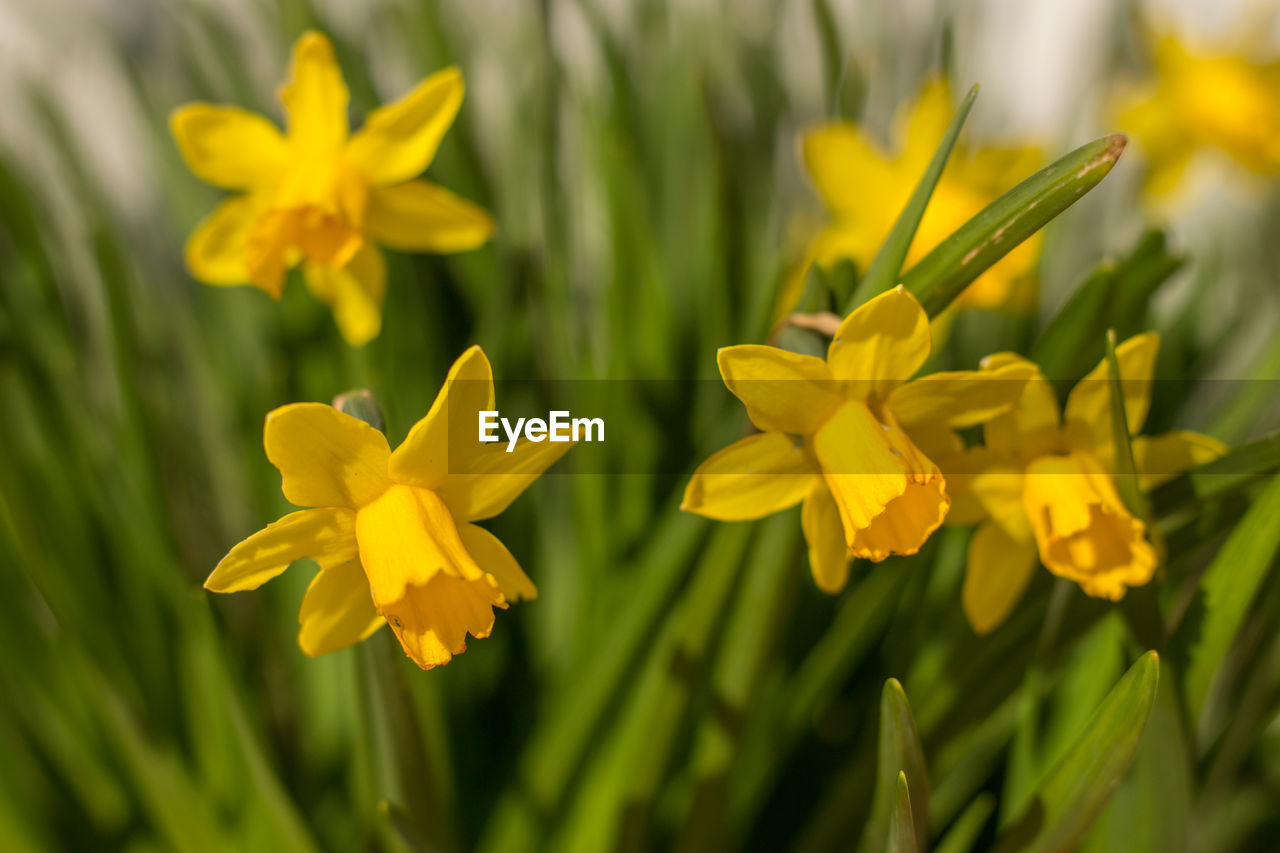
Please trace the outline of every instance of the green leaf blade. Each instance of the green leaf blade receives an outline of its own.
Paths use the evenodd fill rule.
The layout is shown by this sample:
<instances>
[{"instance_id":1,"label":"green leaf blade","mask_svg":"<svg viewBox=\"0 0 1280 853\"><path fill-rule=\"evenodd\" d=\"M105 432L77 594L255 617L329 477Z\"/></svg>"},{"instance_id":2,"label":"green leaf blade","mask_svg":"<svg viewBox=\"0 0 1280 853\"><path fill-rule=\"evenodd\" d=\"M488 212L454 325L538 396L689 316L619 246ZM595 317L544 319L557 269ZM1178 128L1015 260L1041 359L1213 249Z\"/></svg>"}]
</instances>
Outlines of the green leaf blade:
<instances>
[{"instance_id":1,"label":"green leaf blade","mask_svg":"<svg viewBox=\"0 0 1280 853\"><path fill-rule=\"evenodd\" d=\"M1061 158L1004 194L940 244L902 277L901 283L920 301L931 318L937 316L975 279L1047 223L1086 194L1108 174L1123 151L1127 140L1117 133L1087 144Z\"/></svg>"},{"instance_id":2,"label":"green leaf blade","mask_svg":"<svg viewBox=\"0 0 1280 853\"><path fill-rule=\"evenodd\" d=\"M1280 549L1280 475L1273 478L1253 503L1206 571L1199 588L1198 597L1203 606L1203 618L1184 621L1178 639L1188 655L1184 685L1184 695L1191 718L1198 719L1210 694L1215 677L1222 665L1261 584Z\"/></svg>"},{"instance_id":3,"label":"green leaf blade","mask_svg":"<svg viewBox=\"0 0 1280 853\"><path fill-rule=\"evenodd\" d=\"M1063 853L1075 849L1131 766L1156 698L1159 676L1158 655L1148 651L1131 668L1106 697L1077 740L1041 783L1032 802L1022 813L995 848L1000 852L1029 851L1036 853Z\"/></svg>"}]
</instances>

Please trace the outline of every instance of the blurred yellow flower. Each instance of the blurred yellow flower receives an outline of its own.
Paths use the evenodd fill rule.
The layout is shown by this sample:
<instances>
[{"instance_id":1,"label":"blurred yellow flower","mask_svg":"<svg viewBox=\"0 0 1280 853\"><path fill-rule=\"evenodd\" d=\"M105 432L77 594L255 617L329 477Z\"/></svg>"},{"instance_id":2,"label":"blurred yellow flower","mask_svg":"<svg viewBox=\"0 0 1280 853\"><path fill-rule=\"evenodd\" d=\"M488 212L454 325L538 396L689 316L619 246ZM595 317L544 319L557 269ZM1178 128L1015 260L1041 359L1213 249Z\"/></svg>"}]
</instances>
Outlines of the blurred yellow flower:
<instances>
[{"instance_id":1,"label":"blurred yellow flower","mask_svg":"<svg viewBox=\"0 0 1280 853\"><path fill-rule=\"evenodd\" d=\"M1117 107L1121 128L1136 138L1150 159L1147 187L1157 199L1174 191L1196 151L1214 148L1252 172L1264 175L1280 174L1280 63L1259 64L1235 55L1193 53L1171 36L1157 38L1153 52L1154 78L1142 88L1119 96Z\"/></svg>"},{"instance_id":2,"label":"blurred yellow flower","mask_svg":"<svg viewBox=\"0 0 1280 853\"><path fill-rule=\"evenodd\" d=\"M498 515L571 445L523 440L508 454L505 446L458 439L460 423L473 428L479 411L495 408L491 366L480 347L472 347L455 362L431 409L393 453L381 431L330 406L317 403L290 404L272 411L265 421L264 443L268 459L282 472L284 497L305 509L291 513L233 547L204 584L214 593L254 589L284 571L291 563L309 557L321 566L301 603L299 645L312 657L355 644L389 621L407 655L425 670L444 663L465 650L466 635L487 638L494 623L493 607L505 608L508 602L537 596L535 587L502 543L475 522Z\"/></svg>"},{"instance_id":3,"label":"blurred yellow flower","mask_svg":"<svg viewBox=\"0 0 1280 853\"><path fill-rule=\"evenodd\" d=\"M1104 360L1071 391L1062 416L1052 386L1029 361L1012 353L999 353L984 360L983 369L998 373L1017 363L1035 371L1015 407L984 425L985 445L939 461L951 486L954 503L948 523L979 525L971 540L962 597L965 613L977 633L987 633L1002 623L1026 589L1037 558L1054 574L1077 582L1088 595L1119 600L1129 587L1147 584L1155 570L1158 556L1146 537L1146 525L1126 509L1114 484L1115 454L1111 423L1109 370ZM1145 490L1226 451L1218 440L1192 432L1180 431L1153 437L1134 437L1132 445L1141 488ZM1149 407L1158 336L1146 332L1123 342L1117 349L1128 428L1134 436L1141 430Z\"/></svg>"},{"instance_id":4,"label":"blurred yellow flower","mask_svg":"<svg viewBox=\"0 0 1280 853\"><path fill-rule=\"evenodd\" d=\"M223 202L190 236L184 256L193 276L212 285L251 284L279 299L287 270L301 263L308 290L332 308L341 333L352 346L360 346L379 334L385 283L385 262L375 243L405 251L455 252L475 248L487 240L495 227L486 211L425 180L415 179L429 164L464 99L461 72L451 67L431 75L398 101L372 110L361 129L350 136L347 114L349 95L328 39L318 32L307 32L294 45L291 78L279 91L287 119L287 135L259 115L235 107L195 103L178 108L171 117L171 130L191 171L208 183L240 193Z\"/></svg>"},{"instance_id":5,"label":"blurred yellow flower","mask_svg":"<svg viewBox=\"0 0 1280 853\"><path fill-rule=\"evenodd\" d=\"M753 520L803 502L802 521L815 583L826 592L838 592L846 583L851 556L880 561L892 554L914 554L943 521L950 502L941 472L930 456L937 447L953 453L949 431L979 424L1014 405L1030 372L1018 364L1001 371L941 373L908 383L931 353L928 315L901 285L866 302L844 320L833 337L826 360L768 346L748 345L723 348L717 353L720 372L729 390L742 401L753 424L762 431L715 453L696 470L684 494L682 509L720 520Z\"/></svg>"},{"instance_id":6,"label":"blurred yellow flower","mask_svg":"<svg viewBox=\"0 0 1280 853\"><path fill-rule=\"evenodd\" d=\"M851 259L864 271L888 235L931 160L954 114L948 85L941 81L927 85L914 105L900 110L895 122L894 151L885 151L854 124L841 121L811 130L802 137L801 148L805 167L832 218L810 246L804 269L811 261L828 268L842 259ZM906 259L908 269L1011 186L1010 177L1028 174L1039 165L1042 154L1035 147L966 149L958 144L934 191ZM957 300L957 305L993 309L1029 310L1035 299L1034 272L1043 242L1037 233L974 281Z\"/></svg>"}]
</instances>

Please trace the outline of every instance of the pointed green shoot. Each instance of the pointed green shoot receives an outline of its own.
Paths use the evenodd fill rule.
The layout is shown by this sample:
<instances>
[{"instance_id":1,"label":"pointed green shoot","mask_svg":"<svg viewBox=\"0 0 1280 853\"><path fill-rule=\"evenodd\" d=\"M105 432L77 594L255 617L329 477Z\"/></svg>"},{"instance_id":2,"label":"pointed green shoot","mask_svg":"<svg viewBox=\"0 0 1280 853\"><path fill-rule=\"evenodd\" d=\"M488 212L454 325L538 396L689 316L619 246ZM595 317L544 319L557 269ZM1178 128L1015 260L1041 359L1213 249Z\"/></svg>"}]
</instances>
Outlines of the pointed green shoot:
<instances>
[{"instance_id":1,"label":"pointed green shoot","mask_svg":"<svg viewBox=\"0 0 1280 853\"><path fill-rule=\"evenodd\" d=\"M885 850L889 853L915 853L919 850L908 781L904 772L899 772L895 780L894 797L894 806Z\"/></svg>"},{"instance_id":2,"label":"pointed green shoot","mask_svg":"<svg viewBox=\"0 0 1280 853\"><path fill-rule=\"evenodd\" d=\"M910 800L914 814L913 839L927 838L928 788L927 773L922 749L916 727L905 692L897 679L889 678L882 691L876 785L871 812L864 833L862 850L884 849L888 837L892 848L892 826L897 816L899 778L903 773L910 788Z\"/></svg>"}]
</instances>

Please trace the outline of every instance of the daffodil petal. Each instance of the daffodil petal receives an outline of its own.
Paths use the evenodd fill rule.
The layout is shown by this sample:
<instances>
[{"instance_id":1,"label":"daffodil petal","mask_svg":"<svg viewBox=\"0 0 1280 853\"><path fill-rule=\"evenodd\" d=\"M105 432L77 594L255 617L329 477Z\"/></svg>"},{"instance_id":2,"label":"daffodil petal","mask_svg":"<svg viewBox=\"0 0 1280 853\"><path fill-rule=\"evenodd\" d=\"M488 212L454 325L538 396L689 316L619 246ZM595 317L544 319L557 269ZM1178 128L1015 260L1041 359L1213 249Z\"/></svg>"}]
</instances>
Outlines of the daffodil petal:
<instances>
[{"instance_id":1,"label":"daffodil petal","mask_svg":"<svg viewBox=\"0 0 1280 853\"><path fill-rule=\"evenodd\" d=\"M410 586L424 586L439 573L473 580L484 575L462 542L454 519L441 499L431 491L396 484L358 511L355 524L360 556L376 606L385 617L388 605L404 597Z\"/></svg>"},{"instance_id":2,"label":"daffodil petal","mask_svg":"<svg viewBox=\"0 0 1280 853\"><path fill-rule=\"evenodd\" d=\"M987 522L978 527L969 543L967 567L962 590L962 605L967 618L976 633L982 636L989 633L1003 623L1024 593L1036 566L1036 548L1033 538L1013 538L999 524Z\"/></svg>"},{"instance_id":3,"label":"daffodil petal","mask_svg":"<svg viewBox=\"0 0 1280 853\"><path fill-rule=\"evenodd\" d=\"M950 504L940 470L911 443L910 439L896 424L879 422L865 404L854 401L844 404L814 437L814 449L825 479L839 509L848 547L855 556L878 561L892 554L914 554L944 519Z\"/></svg>"},{"instance_id":4,"label":"daffodil petal","mask_svg":"<svg viewBox=\"0 0 1280 853\"><path fill-rule=\"evenodd\" d=\"M390 457L390 477L397 482L432 489L442 484L449 473L463 470L465 460L483 446L478 443L478 412L494 410L494 393L492 367L482 349L476 345L464 352L451 366L444 383L427 414L415 424L404 441Z\"/></svg>"},{"instance_id":5,"label":"daffodil petal","mask_svg":"<svg viewBox=\"0 0 1280 853\"><path fill-rule=\"evenodd\" d=\"M308 264L304 269L307 286L314 296L331 307L338 327L347 343L354 347L362 346L378 335L381 327L381 319L386 280L385 262L381 252L376 247L365 245L343 268L332 268L322 264Z\"/></svg>"},{"instance_id":6,"label":"daffodil petal","mask_svg":"<svg viewBox=\"0 0 1280 853\"><path fill-rule=\"evenodd\" d=\"M911 442L929 459L940 460L952 457L964 452L965 448L964 441L958 433L944 424L913 424L907 431Z\"/></svg>"},{"instance_id":7,"label":"daffodil petal","mask_svg":"<svg viewBox=\"0 0 1280 853\"><path fill-rule=\"evenodd\" d=\"M934 153L946 132L954 113L950 88L945 79L933 79L925 84L915 102L908 107L899 109L894 118L894 135L903 148L902 165L907 174L922 174L927 167Z\"/></svg>"},{"instance_id":8,"label":"daffodil petal","mask_svg":"<svg viewBox=\"0 0 1280 853\"><path fill-rule=\"evenodd\" d=\"M294 47L291 65L291 78L281 89L280 95L288 120L288 141L295 151L303 156L333 155L340 151L346 142L349 129L347 113L349 93L335 58L331 43L322 33L310 31L301 36Z\"/></svg>"},{"instance_id":9,"label":"daffodil petal","mask_svg":"<svg viewBox=\"0 0 1280 853\"><path fill-rule=\"evenodd\" d=\"M982 370L998 373L1018 365L1031 369L1033 373L1023 387L1022 393L1011 410L996 416L984 424L984 442L989 448L1004 454L1028 458L1057 450L1060 428L1059 405L1052 384L1043 377L1036 365L1019 355L1012 353L996 353L982 360Z\"/></svg>"},{"instance_id":10,"label":"daffodil petal","mask_svg":"<svg viewBox=\"0 0 1280 853\"><path fill-rule=\"evenodd\" d=\"M896 178L886 153L850 123L836 123L813 129L803 135L801 142L801 153L807 172L829 210L838 218L865 219L868 200L875 199L875 204L897 210L893 200L906 197Z\"/></svg>"},{"instance_id":11,"label":"daffodil petal","mask_svg":"<svg viewBox=\"0 0 1280 853\"><path fill-rule=\"evenodd\" d=\"M465 95L462 74L455 66L433 73L405 96L370 112L363 127L352 137L346 152L347 159L375 187L387 186L414 178L426 168L433 158L443 137L453 122Z\"/></svg>"},{"instance_id":12,"label":"daffodil petal","mask_svg":"<svg viewBox=\"0 0 1280 853\"><path fill-rule=\"evenodd\" d=\"M302 506L360 507L384 492L390 484L387 475L389 449L384 435L365 422L321 403L297 403L274 409L267 417L264 432L264 445L268 459L282 472L282 491L289 502Z\"/></svg>"},{"instance_id":13,"label":"daffodil petal","mask_svg":"<svg viewBox=\"0 0 1280 853\"><path fill-rule=\"evenodd\" d=\"M974 447L956 456L944 458L939 464L946 480L947 490L952 502L946 523L956 525L976 524L987 519L994 519L1012 535L1023 538L1030 538L1022 500L1022 472L1017 460L985 447Z\"/></svg>"},{"instance_id":14,"label":"daffodil petal","mask_svg":"<svg viewBox=\"0 0 1280 853\"><path fill-rule=\"evenodd\" d=\"M1067 400L1064 416L1065 427L1081 449L1112 448L1110 372L1105 359L1072 389ZM1132 337L1117 346L1116 353L1129 432L1134 436L1140 432L1149 408L1159 338L1157 334L1149 332Z\"/></svg>"},{"instance_id":15,"label":"daffodil petal","mask_svg":"<svg viewBox=\"0 0 1280 853\"><path fill-rule=\"evenodd\" d=\"M364 640L385 623L385 619L378 614L373 603L364 570L358 560L353 559L316 573L304 596L299 613L300 630L298 637L299 646L305 654L315 657L342 649Z\"/></svg>"},{"instance_id":16,"label":"daffodil petal","mask_svg":"<svg viewBox=\"0 0 1280 853\"><path fill-rule=\"evenodd\" d=\"M745 438L714 454L697 468L686 488L681 509L714 519L728 521L757 519L793 506L804 498L819 471L813 458L807 454L801 441L781 433L764 433Z\"/></svg>"},{"instance_id":17,"label":"daffodil petal","mask_svg":"<svg viewBox=\"0 0 1280 853\"><path fill-rule=\"evenodd\" d=\"M477 444L477 449L460 458L460 468L453 468L436 490L457 518L469 521L484 520L500 514L552 465L574 445L572 441L552 442L547 439L535 442L522 437L509 453L505 443Z\"/></svg>"},{"instance_id":18,"label":"daffodil petal","mask_svg":"<svg viewBox=\"0 0 1280 853\"><path fill-rule=\"evenodd\" d=\"M1028 380L1038 373L1032 365L1012 363L993 370L944 372L925 376L898 387L889 395L889 406L896 418L909 431L914 424L928 425L941 423L955 429L963 429L983 423L1004 412L1010 411L1020 398Z\"/></svg>"},{"instance_id":19,"label":"daffodil petal","mask_svg":"<svg viewBox=\"0 0 1280 853\"><path fill-rule=\"evenodd\" d=\"M928 316L918 302L905 288L899 286L874 297L852 312L840 325L829 348L828 365L835 378L842 380L852 396L862 399L872 395L884 396L895 387L911 378L929 357L931 346Z\"/></svg>"},{"instance_id":20,"label":"daffodil petal","mask_svg":"<svg viewBox=\"0 0 1280 853\"><path fill-rule=\"evenodd\" d=\"M841 592L847 583L851 558L846 542L839 509L826 484L822 479L815 478L804 500L802 511L802 526L807 544L811 571L816 585L823 591L830 594Z\"/></svg>"},{"instance_id":21,"label":"daffodil petal","mask_svg":"<svg viewBox=\"0 0 1280 853\"><path fill-rule=\"evenodd\" d=\"M392 628L407 656L424 670L448 663L452 657L465 651L467 634L479 639L489 636L495 621L494 607L506 608L506 604L492 577L483 574L475 578L462 578L442 572L434 575L425 584L408 586L403 597L380 607L380 611Z\"/></svg>"},{"instance_id":22,"label":"daffodil petal","mask_svg":"<svg viewBox=\"0 0 1280 853\"><path fill-rule=\"evenodd\" d=\"M242 195L227 199L196 227L186 244L184 254L186 265L193 276L204 283L215 285L241 285L249 283L251 278L246 259L246 248L249 236L255 225L259 212L259 206L251 197Z\"/></svg>"},{"instance_id":23,"label":"daffodil petal","mask_svg":"<svg viewBox=\"0 0 1280 853\"><path fill-rule=\"evenodd\" d=\"M365 223L368 233L380 244L401 251L450 253L470 250L478 247L491 237L495 229L493 218L481 207L423 179L372 190Z\"/></svg>"},{"instance_id":24,"label":"daffodil petal","mask_svg":"<svg viewBox=\"0 0 1280 853\"><path fill-rule=\"evenodd\" d=\"M537 597L537 589L502 542L488 530L470 523L463 523L457 528L463 544L481 569L495 579L506 601L532 600Z\"/></svg>"},{"instance_id":25,"label":"daffodil petal","mask_svg":"<svg viewBox=\"0 0 1280 853\"><path fill-rule=\"evenodd\" d=\"M353 558L356 554L355 515L349 510L337 507L302 510L289 514L237 544L220 562L204 583L205 588L217 593L227 593L254 589L285 571L293 562L311 558L323 567L329 567Z\"/></svg>"},{"instance_id":26,"label":"daffodil petal","mask_svg":"<svg viewBox=\"0 0 1280 853\"><path fill-rule=\"evenodd\" d=\"M816 431L844 400L823 359L795 353L769 346L740 345L721 348L717 354L718 366L727 388L744 403L752 423L763 432L810 434Z\"/></svg>"},{"instance_id":27,"label":"daffodil petal","mask_svg":"<svg viewBox=\"0 0 1280 853\"><path fill-rule=\"evenodd\" d=\"M191 171L204 182L226 189L243 190L268 185L277 180L288 159L288 150L284 137L276 127L264 117L240 108L202 103L192 103L179 108L170 116L170 127L180 152Z\"/></svg>"},{"instance_id":28,"label":"daffodil petal","mask_svg":"<svg viewBox=\"0 0 1280 853\"><path fill-rule=\"evenodd\" d=\"M1132 446L1136 468L1139 474L1140 488L1148 490L1165 482L1188 470L1213 460L1225 454L1228 448L1220 441L1209 436L1189 431L1176 431L1155 436L1141 436L1133 439Z\"/></svg>"}]
</instances>

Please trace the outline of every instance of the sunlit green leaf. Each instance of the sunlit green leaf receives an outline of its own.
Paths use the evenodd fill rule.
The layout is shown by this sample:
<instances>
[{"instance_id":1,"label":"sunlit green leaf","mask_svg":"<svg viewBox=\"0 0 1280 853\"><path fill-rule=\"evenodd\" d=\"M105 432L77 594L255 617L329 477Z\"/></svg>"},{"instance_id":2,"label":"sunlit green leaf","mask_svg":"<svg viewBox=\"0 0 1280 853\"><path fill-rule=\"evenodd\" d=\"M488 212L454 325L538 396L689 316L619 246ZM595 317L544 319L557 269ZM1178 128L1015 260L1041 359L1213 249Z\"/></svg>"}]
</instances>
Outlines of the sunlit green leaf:
<instances>
[{"instance_id":1,"label":"sunlit green leaf","mask_svg":"<svg viewBox=\"0 0 1280 853\"><path fill-rule=\"evenodd\" d=\"M901 283L916 296L931 317L937 316L976 278L1090 190L1109 173L1125 148L1125 137L1114 135L1084 145L1028 178L992 203L934 249L901 278Z\"/></svg>"}]
</instances>

